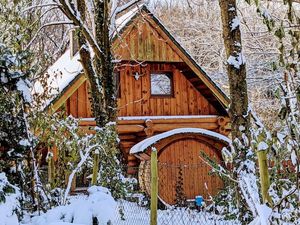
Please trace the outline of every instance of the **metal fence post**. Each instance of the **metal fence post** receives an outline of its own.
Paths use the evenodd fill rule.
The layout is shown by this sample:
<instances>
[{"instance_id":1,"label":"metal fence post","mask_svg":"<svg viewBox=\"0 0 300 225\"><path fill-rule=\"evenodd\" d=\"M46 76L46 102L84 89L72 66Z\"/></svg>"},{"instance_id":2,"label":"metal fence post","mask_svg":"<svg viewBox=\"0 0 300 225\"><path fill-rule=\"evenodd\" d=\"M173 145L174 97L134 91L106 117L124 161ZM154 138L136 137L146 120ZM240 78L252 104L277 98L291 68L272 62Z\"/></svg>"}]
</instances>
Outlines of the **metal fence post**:
<instances>
[{"instance_id":1,"label":"metal fence post","mask_svg":"<svg viewBox=\"0 0 300 225\"><path fill-rule=\"evenodd\" d=\"M157 225L157 215L158 197L158 171L157 154L157 150L154 148L152 148L151 155L151 207L150 224L153 225Z\"/></svg>"}]
</instances>

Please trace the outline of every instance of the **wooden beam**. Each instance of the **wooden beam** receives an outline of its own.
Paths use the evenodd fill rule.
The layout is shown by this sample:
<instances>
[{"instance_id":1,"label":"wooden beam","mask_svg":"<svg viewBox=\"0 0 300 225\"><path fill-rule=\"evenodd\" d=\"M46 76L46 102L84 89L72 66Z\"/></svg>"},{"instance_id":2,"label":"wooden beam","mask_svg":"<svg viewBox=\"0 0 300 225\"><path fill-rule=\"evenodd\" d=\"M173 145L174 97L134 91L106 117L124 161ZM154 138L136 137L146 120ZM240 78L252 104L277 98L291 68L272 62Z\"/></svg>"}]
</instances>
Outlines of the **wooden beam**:
<instances>
[{"instance_id":1,"label":"wooden beam","mask_svg":"<svg viewBox=\"0 0 300 225\"><path fill-rule=\"evenodd\" d=\"M225 129L228 130L229 117L207 116L208 117L192 118L194 117L188 118L181 118L159 119L155 119L151 118L151 130L154 134L154 132L163 132L179 128L188 128L186 127L195 128L200 128L210 130L217 130L221 126L225 126ZM146 116L144 119L136 120L119 120L117 124L117 129L119 134L138 133L144 133L147 128L149 128L149 121ZM95 121L91 120L80 120L79 125L88 129L88 127L92 127L96 125Z\"/></svg>"},{"instance_id":2,"label":"wooden beam","mask_svg":"<svg viewBox=\"0 0 300 225\"><path fill-rule=\"evenodd\" d=\"M215 123L179 123L175 124L154 124L153 129L154 132L163 132L168 131L173 129L182 128L200 128L209 130L213 130L218 128L219 126Z\"/></svg>"},{"instance_id":3,"label":"wooden beam","mask_svg":"<svg viewBox=\"0 0 300 225\"><path fill-rule=\"evenodd\" d=\"M70 98L73 93L84 83L87 79L84 74L80 74L79 76L73 84L71 84L69 88L66 88L66 91L53 102L50 106L48 110L49 113L53 113L55 112L66 102L68 98Z\"/></svg>"}]
</instances>

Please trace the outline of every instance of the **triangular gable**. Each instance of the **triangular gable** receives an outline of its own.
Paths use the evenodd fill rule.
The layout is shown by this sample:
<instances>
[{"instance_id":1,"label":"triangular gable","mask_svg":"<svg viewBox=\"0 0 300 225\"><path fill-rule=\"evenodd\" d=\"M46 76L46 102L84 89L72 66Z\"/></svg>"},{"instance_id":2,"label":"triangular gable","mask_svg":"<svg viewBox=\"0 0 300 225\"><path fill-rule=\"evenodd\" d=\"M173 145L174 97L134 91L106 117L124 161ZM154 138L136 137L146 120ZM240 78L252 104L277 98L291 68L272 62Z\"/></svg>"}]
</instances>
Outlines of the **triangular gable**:
<instances>
[{"instance_id":1,"label":"triangular gable","mask_svg":"<svg viewBox=\"0 0 300 225\"><path fill-rule=\"evenodd\" d=\"M142 6L122 16L123 18L119 19L119 27L117 27L118 33L114 34L113 44L113 48L115 48L122 45L122 42L120 41L120 37L128 35L129 32L132 31L134 24L143 17L142 19L148 22L151 27L154 28L156 33L160 35L163 39L162 40L165 44L165 48L172 57L166 60L169 62L178 62L182 64L186 64L189 68L188 71L191 77L194 76L199 79L202 86L204 85L208 93L206 97L209 96L208 99L215 102L220 110L226 113L226 109L229 104L229 98L225 94L211 79L205 72L196 62L191 55L187 53L187 52L154 15L150 12L146 6ZM68 98L78 87L79 83L84 82L85 78L83 75L81 79L78 79L79 74L78 72L77 76L71 75L75 77L72 82L77 84L77 85L72 85L73 86L70 91L64 89L60 94L60 96L56 97L52 102L52 110L56 110L63 104L64 100ZM150 42L145 45L150 46L154 44ZM67 85L65 89L69 88L71 85ZM125 60L130 60L131 58L125 58ZM62 95L63 93L68 93L68 95ZM134 56L138 56L138 51ZM153 54L148 60L152 57L153 61ZM60 99L61 95L63 99ZM145 51L147 52L147 48ZM137 59L134 60L138 61ZM78 82L74 81L77 80Z\"/></svg>"},{"instance_id":2,"label":"triangular gable","mask_svg":"<svg viewBox=\"0 0 300 225\"><path fill-rule=\"evenodd\" d=\"M156 62L183 62L183 61L174 48L162 37L156 29L157 25L155 27L148 22L149 17L143 10L133 19L125 26L121 30L113 39L112 50L114 56L116 60L127 61L137 61L141 62L145 61Z\"/></svg>"}]
</instances>

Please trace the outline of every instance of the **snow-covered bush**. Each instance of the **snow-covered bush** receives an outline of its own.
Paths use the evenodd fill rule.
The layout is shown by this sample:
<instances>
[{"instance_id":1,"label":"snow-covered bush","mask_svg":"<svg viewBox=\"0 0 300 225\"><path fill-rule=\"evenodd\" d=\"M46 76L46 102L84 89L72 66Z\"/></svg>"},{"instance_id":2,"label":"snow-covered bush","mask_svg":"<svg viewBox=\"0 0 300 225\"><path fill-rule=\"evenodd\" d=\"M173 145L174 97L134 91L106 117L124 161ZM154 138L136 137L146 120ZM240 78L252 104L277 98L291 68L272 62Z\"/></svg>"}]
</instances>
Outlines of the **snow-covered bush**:
<instances>
[{"instance_id":1,"label":"snow-covered bush","mask_svg":"<svg viewBox=\"0 0 300 225\"><path fill-rule=\"evenodd\" d=\"M0 173L0 219L1 225L17 225L18 223L18 214L20 209L20 205L19 200L20 196L19 189L8 182L8 181L6 176L4 172Z\"/></svg>"},{"instance_id":2,"label":"snow-covered bush","mask_svg":"<svg viewBox=\"0 0 300 225\"><path fill-rule=\"evenodd\" d=\"M93 186L88 189L88 196L84 195L74 196L70 198L69 204L61 206L58 206L39 216L33 217L30 224L35 225L58 224L61 222L66 222L78 224L93 225L93 221L97 220L99 225L107 225L109 221L113 221L117 204L108 189L100 186Z\"/></svg>"},{"instance_id":3,"label":"snow-covered bush","mask_svg":"<svg viewBox=\"0 0 300 225\"><path fill-rule=\"evenodd\" d=\"M57 202L60 195L57 191L51 193L55 193L56 203L52 202L55 205L65 204L67 200L71 187L72 182L77 176L84 175L85 177L92 178L88 185L95 184L108 188L111 192L114 198L120 198L125 195L125 186L120 164L117 158L118 151L115 147L115 142L117 142L117 138L114 124L109 124L102 128L90 128L90 130L83 130L79 125L79 120L70 116L65 116L63 112L59 112L51 115L46 115L42 113L36 115L31 122L36 125L34 133L38 134L39 141L44 147L48 149L47 159L48 169L48 191L59 188L65 191L62 199Z\"/></svg>"}]
</instances>

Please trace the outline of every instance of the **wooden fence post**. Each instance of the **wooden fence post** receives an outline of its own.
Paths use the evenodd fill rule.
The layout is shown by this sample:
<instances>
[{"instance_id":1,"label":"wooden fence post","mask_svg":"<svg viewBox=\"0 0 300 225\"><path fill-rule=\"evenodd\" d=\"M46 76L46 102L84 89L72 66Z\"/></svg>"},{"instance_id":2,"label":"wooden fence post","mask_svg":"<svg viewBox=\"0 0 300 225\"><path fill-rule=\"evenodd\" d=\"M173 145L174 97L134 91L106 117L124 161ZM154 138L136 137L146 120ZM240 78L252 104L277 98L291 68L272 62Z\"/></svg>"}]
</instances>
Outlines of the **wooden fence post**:
<instances>
[{"instance_id":1,"label":"wooden fence post","mask_svg":"<svg viewBox=\"0 0 300 225\"><path fill-rule=\"evenodd\" d=\"M91 185L96 185L97 183L98 174L99 170L99 151L97 148L94 153L93 164L92 178Z\"/></svg>"},{"instance_id":2,"label":"wooden fence post","mask_svg":"<svg viewBox=\"0 0 300 225\"><path fill-rule=\"evenodd\" d=\"M272 205L272 201L268 191L269 191L270 184L270 180L268 170L268 163L267 154L267 150L258 150L257 153L259 169L260 178L261 188L261 192L263 200L263 203L269 203L269 205Z\"/></svg>"},{"instance_id":3,"label":"wooden fence post","mask_svg":"<svg viewBox=\"0 0 300 225\"><path fill-rule=\"evenodd\" d=\"M158 198L158 171L157 154L157 150L154 148L152 148L151 155L151 207L150 224L153 225L157 225L157 216Z\"/></svg>"}]
</instances>

